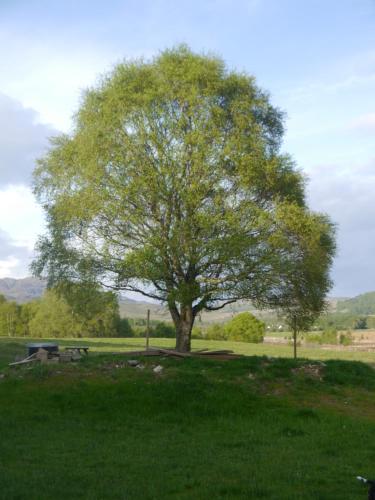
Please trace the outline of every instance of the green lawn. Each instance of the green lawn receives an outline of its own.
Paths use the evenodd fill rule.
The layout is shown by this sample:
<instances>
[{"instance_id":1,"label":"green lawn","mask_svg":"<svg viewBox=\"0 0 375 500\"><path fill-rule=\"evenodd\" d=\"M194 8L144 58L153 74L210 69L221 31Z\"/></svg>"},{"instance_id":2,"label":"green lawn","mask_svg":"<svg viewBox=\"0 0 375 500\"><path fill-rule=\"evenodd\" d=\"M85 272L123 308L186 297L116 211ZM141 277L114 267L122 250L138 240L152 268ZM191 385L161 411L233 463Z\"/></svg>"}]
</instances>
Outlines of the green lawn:
<instances>
[{"instance_id":1,"label":"green lawn","mask_svg":"<svg viewBox=\"0 0 375 500\"><path fill-rule=\"evenodd\" d=\"M141 338L119 338L51 339L33 339L0 337L0 367L13 360L14 353L21 354L27 352L25 347L28 342L49 341L57 341L62 347L65 345L89 345L91 352L100 352L104 353L115 352L123 352L145 348L145 340ZM208 348L211 350L222 349L228 349L232 350L236 353L248 356L261 356L265 355L273 357L292 357L293 353L292 345L255 344L239 342L197 340L192 340L192 346L193 350ZM318 347L304 347L298 348L298 352L299 356L304 358L326 360L331 359L354 360L371 363L375 363L375 352L354 351L349 348L344 350L328 350ZM154 338L149 340L151 346L158 347L173 348L175 344L174 339L156 339Z\"/></svg>"},{"instance_id":2,"label":"green lawn","mask_svg":"<svg viewBox=\"0 0 375 500\"><path fill-rule=\"evenodd\" d=\"M111 355L108 351L133 350L139 341L124 339L84 340L94 349L108 354L91 355L76 364L9 368L4 365L18 353L24 352L25 339L0 339L0 346L0 412L0 499L231 499L285 499L350 500L366 498L366 488L355 480L356 475L375 476L375 370L368 364L353 361L331 360L322 365L318 376L309 373L309 362L282 358L272 359L260 356L264 352L275 357L280 347L236 344L236 351L258 355L229 361L194 359L146 358L143 370L127 366L125 354ZM156 375L151 368L158 362L164 369L161 375ZM154 345L172 345L171 341L153 340ZM210 346L223 348L223 343L213 341ZM202 347L201 341L195 341L194 348ZM73 340L63 340L61 344L71 344ZM287 346L281 357L291 350Z\"/></svg>"}]
</instances>

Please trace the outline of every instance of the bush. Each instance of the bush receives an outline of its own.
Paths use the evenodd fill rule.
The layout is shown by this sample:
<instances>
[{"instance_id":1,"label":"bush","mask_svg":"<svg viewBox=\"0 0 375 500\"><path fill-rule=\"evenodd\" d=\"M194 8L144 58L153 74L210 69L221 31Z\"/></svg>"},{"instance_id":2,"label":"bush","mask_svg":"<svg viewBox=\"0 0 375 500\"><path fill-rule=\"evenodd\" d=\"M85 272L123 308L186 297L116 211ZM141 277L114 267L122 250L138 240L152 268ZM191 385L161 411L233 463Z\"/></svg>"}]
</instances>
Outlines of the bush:
<instances>
[{"instance_id":1,"label":"bush","mask_svg":"<svg viewBox=\"0 0 375 500\"><path fill-rule=\"evenodd\" d=\"M158 322L156 326L151 329L150 334L151 337L162 338L175 338L176 336L176 332L175 327L170 324L169 324L162 322Z\"/></svg>"},{"instance_id":2,"label":"bush","mask_svg":"<svg viewBox=\"0 0 375 500\"><path fill-rule=\"evenodd\" d=\"M220 324L212 324L207 328L206 333L206 338L210 340L227 340L226 332L224 326Z\"/></svg>"},{"instance_id":3,"label":"bush","mask_svg":"<svg viewBox=\"0 0 375 500\"><path fill-rule=\"evenodd\" d=\"M192 330L192 336L191 334L192 339L201 339L205 338L205 336L203 332L202 328L198 327L199 326L194 326Z\"/></svg>"},{"instance_id":4,"label":"bush","mask_svg":"<svg viewBox=\"0 0 375 500\"><path fill-rule=\"evenodd\" d=\"M132 328L128 319L126 318L118 318L118 319L116 323L116 328L117 336L127 338L134 337L134 332Z\"/></svg>"},{"instance_id":5,"label":"bush","mask_svg":"<svg viewBox=\"0 0 375 500\"><path fill-rule=\"evenodd\" d=\"M368 327L367 322L367 318L365 317L360 317L356 319L354 325L354 329L367 329Z\"/></svg>"},{"instance_id":6,"label":"bush","mask_svg":"<svg viewBox=\"0 0 375 500\"><path fill-rule=\"evenodd\" d=\"M353 340L352 335L350 331L349 331L344 334L343 333L341 334L340 335L339 341L341 345L351 345Z\"/></svg>"},{"instance_id":7,"label":"bush","mask_svg":"<svg viewBox=\"0 0 375 500\"><path fill-rule=\"evenodd\" d=\"M137 338L142 338L146 336L146 327L139 325L136 324L132 329L133 331L133 336Z\"/></svg>"},{"instance_id":8,"label":"bush","mask_svg":"<svg viewBox=\"0 0 375 500\"><path fill-rule=\"evenodd\" d=\"M319 344L323 342L321 342L321 338L322 338L320 334L308 334L307 337L307 342L310 343L317 343Z\"/></svg>"},{"instance_id":9,"label":"bush","mask_svg":"<svg viewBox=\"0 0 375 500\"><path fill-rule=\"evenodd\" d=\"M245 312L237 315L231 321L225 325L226 338L229 340L258 343L263 342L265 330L265 324L249 312Z\"/></svg>"},{"instance_id":10,"label":"bush","mask_svg":"<svg viewBox=\"0 0 375 500\"><path fill-rule=\"evenodd\" d=\"M322 332L321 338L321 342L319 343L326 344L337 344L337 330L334 328L328 328Z\"/></svg>"}]
</instances>

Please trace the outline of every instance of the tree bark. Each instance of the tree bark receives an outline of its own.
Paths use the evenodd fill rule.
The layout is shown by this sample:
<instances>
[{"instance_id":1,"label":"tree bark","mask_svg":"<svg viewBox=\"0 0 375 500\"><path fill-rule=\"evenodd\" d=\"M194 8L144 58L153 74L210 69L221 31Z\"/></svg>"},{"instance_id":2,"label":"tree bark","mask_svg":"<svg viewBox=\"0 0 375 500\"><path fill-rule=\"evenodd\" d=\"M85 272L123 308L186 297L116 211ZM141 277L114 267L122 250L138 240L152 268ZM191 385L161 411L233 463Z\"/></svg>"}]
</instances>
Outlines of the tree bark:
<instances>
[{"instance_id":1,"label":"tree bark","mask_svg":"<svg viewBox=\"0 0 375 500\"><path fill-rule=\"evenodd\" d=\"M179 352L190 352L191 348L191 333L194 322L194 316L193 309L192 305L185 305L181 307L178 313L176 307L171 313L176 329L176 350Z\"/></svg>"},{"instance_id":2,"label":"tree bark","mask_svg":"<svg viewBox=\"0 0 375 500\"><path fill-rule=\"evenodd\" d=\"M293 339L294 355L294 359L297 359L297 329L295 326L293 329Z\"/></svg>"}]
</instances>

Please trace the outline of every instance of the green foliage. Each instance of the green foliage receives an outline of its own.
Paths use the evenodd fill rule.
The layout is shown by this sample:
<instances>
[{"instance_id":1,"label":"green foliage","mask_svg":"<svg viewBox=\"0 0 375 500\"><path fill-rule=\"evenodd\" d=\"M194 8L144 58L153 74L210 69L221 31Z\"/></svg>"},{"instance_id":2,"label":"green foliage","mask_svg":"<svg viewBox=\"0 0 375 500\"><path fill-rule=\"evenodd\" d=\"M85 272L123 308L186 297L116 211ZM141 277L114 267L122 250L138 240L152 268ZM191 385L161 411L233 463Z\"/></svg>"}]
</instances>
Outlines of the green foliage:
<instances>
[{"instance_id":1,"label":"green foliage","mask_svg":"<svg viewBox=\"0 0 375 500\"><path fill-rule=\"evenodd\" d=\"M202 328L197 326L194 326L192 330L192 335L191 333L192 339L201 339L205 337L204 333Z\"/></svg>"},{"instance_id":2,"label":"green foliage","mask_svg":"<svg viewBox=\"0 0 375 500\"><path fill-rule=\"evenodd\" d=\"M19 305L12 301L7 301L3 295L0 295L0 336L14 336L21 335L22 333L21 323L20 319L21 309Z\"/></svg>"},{"instance_id":3,"label":"green foliage","mask_svg":"<svg viewBox=\"0 0 375 500\"><path fill-rule=\"evenodd\" d=\"M79 336L81 333L80 325L76 321L76 319L69 305L55 293L48 290L40 301L36 312L29 322L29 331L31 337L72 337Z\"/></svg>"},{"instance_id":4,"label":"green foliage","mask_svg":"<svg viewBox=\"0 0 375 500\"><path fill-rule=\"evenodd\" d=\"M116 320L116 336L121 337L133 337L134 335L133 329L128 318L120 318L119 316Z\"/></svg>"},{"instance_id":5,"label":"green foliage","mask_svg":"<svg viewBox=\"0 0 375 500\"><path fill-rule=\"evenodd\" d=\"M11 302L0 296L0 336L49 337L101 337L130 336L132 332L128 320L120 318L117 298L115 294L108 292L103 292L97 289L79 289L78 284L70 287L46 291L41 298L21 305Z\"/></svg>"},{"instance_id":6,"label":"green foliage","mask_svg":"<svg viewBox=\"0 0 375 500\"><path fill-rule=\"evenodd\" d=\"M332 327L326 329L321 333L317 334L311 333L307 334L306 339L308 343L329 344L337 345L338 341L338 333L336 329ZM345 345L349 345L351 338L350 334L341 334L339 340L341 344Z\"/></svg>"},{"instance_id":7,"label":"green foliage","mask_svg":"<svg viewBox=\"0 0 375 500\"><path fill-rule=\"evenodd\" d=\"M328 328L322 332L321 339L321 343L324 344L337 344L338 339L337 338L338 331L334 328Z\"/></svg>"},{"instance_id":8,"label":"green foliage","mask_svg":"<svg viewBox=\"0 0 375 500\"><path fill-rule=\"evenodd\" d=\"M205 338L209 339L210 340L227 340L227 332L224 325L215 323L210 325L209 325L205 333Z\"/></svg>"},{"instance_id":9,"label":"green foliage","mask_svg":"<svg viewBox=\"0 0 375 500\"><path fill-rule=\"evenodd\" d=\"M332 327L338 330L358 329L375 328L375 318L370 316L366 317L360 316L355 315L351 313L339 312L334 313L330 312L324 314L320 316L316 322L316 326L320 329L324 329Z\"/></svg>"},{"instance_id":10,"label":"green foliage","mask_svg":"<svg viewBox=\"0 0 375 500\"><path fill-rule=\"evenodd\" d=\"M321 342L321 334L310 333L306 335L306 342L309 343L320 344Z\"/></svg>"},{"instance_id":11,"label":"green foliage","mask_svg":"<svg viewBox=\"0 0 375 500\"><path fill-rule=\"evenodd\" d=\"M204 338L211 340L226 340L231 341L252 342L257 343L263 341L265 330L265 324L250 313L248 312L244 312L237 315L227 323L223 324L217 324L215 323L208 326L205 333Z\"/></svg>"},{"instance_id":12,"label":"green foliage","mask_svg":"<svg viewBox=\"0 0 375 500\"><path fill-rule=\"evenodd\" d=\"M237 315L229 322L225 325L225 329L226 337L228 340L258 343L263 341L265 330L265 325L262 321L258 320L255 316L248 312L244 312Z\"/></svg>"},{"instance_id":13,"label":"green foliage","mask_svg":"<svg viewBox=\"0 0 375 500\"><path fill-rule=\"evenodd\" d=\"M155 327L152 328L150 333L151 337L162 338L175 338L176 336L176 331L175 327L170 324L168 324L164 322L158 322Z\"/></svg>"},{"instance_id":14,"label":"green foliage","mask_svg":"<svg viewBox=\"0 0 375 500\"><path fill-rule=\"evenodd\" d=\"M342 345L347 346L352 344L353 340L352 333L349 331L345 333L341 333L339 337L339 343Z\"/></svg>"},{"instance_id":15,"label":"green foliage","mask_svg":"<svg viewBox=\"0 0 375 500\"><path fill-rule=\"evenodd\" d=\"M356 320L354 325L354 329L367 329L367 318L365 317L361 317Z\"/></svg>"},{"instance_id":16,"label":"green foliage","mask_svg":"<svg viewBox=\"0 0 375 500\"><path fill-rule=\"evenodd\" d=\"M48 277L49 285L67 281L108 283L118 290L137 291L167 304L176 328L178 349L190 349L190 334L196 316L200 311L221 308L224 303L246 298L259 306L283 307L298 295L310 292L302 311L315 310L330 282L319 280L319 261L325 274L329 266L333 250L333 229L327 217L309 212L304 199L304 180L291 159L280 151L283 128L283 114L270 104L268 96L257 86L253 77L229 71L220 58L192 53L185 45L163 52L149 62L141 60L120 64L96 86L85 93L72 134L53 138L48 154L39 161L35 174L35 191L46 211L49 233L38 242L39 255L33 266L35 275Z\"/></svg>"},{"instance_id":17,"label":"green foliage","mask_svg":"<svg viewBox=\"0 0 375 500\"><path fill-rule=\"evenodd\" d=\"M60 288L58 291L50 290L46 292L40 301L36 312L29 322L30 337L79 337L86 336L91 337L102 336L109 337L118 335L119 319L117 297L109 292L91 291L78 290L78 287L74 286L74 289L64 290L64 296Z\"/></svg>"}]
</instances>

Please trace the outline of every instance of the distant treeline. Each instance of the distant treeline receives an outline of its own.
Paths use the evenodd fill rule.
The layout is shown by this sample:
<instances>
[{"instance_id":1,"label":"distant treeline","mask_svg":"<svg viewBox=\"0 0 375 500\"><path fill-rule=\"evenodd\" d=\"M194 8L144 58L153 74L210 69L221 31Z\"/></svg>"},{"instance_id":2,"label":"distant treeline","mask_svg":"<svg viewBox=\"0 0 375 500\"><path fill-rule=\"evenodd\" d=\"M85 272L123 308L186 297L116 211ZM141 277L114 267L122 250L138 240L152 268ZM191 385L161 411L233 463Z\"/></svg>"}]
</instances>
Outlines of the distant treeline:
<instances>
[{"instance_id":1,"label":"distant treeline","mask_svg":"<svg viewBox=\"0 0 375 500\"><path fill-rule=\"evenodd\" d=\"M18 304L0 295L0 336L54 337L144 337L146 330L146 318L130 319L120 317L118 299L114 292L105 292L94 287L84 288L70 284L68 289L47 290L42 297L23 304ZM275 321L275 317L265 318L264 323L247 312L238 314L227 323L217 323L206 326L196 325L192 331L193 338L203 338L215 340L236 340L252 342L262 342L266 325L269 332L278 329L283 319ZM345 312L330 312L322 315L311 329L326 331L337 330L342 331L371 328L375 328L375 316L361 315ZM175 338L176 332L173 323L151 320L150 325L150 337Z\"/></svg>"},{"instance_id":2,"label":"distant treeline","mask_svg":"<svg viewBox=\"0 0 375 500\"><path fill-rule=\"evenodd\" d=\"M41 298L22 304L18 304L13 301L7 301L4 296L0 294L0 336L47 337L109 337L126 335L128 327L128 321L120 319L118 302L116 295L110 292L104 292L93 289L87 290L83 293L78 288L70 290L69 299L58 290L47 290Z\"/></svg>"},{"instance_id":3,"label":"distant treeline","mask_svg":"<svg viewBox=\"0 0 375 500\"><path fill-rule=\"evenodd\" d=\"M118 300L116 294L99 290L95 288L84 288L70 285L68 289L47 290L42 297L20 305L14 301L10 301L0 294L0 336L45 338L82 337L144 337L146 333L146 319L130 319L120 317ZM169 324L151 319L150 326L150 337L175 337L175 327Z\"/></svg>"},{"instance_id":4,"label":"distant treeline","mask_svg":"<svg viewBox=\"0 0 375 500\"><path fill-rule=\"evenodd\" d=\"M120 317L117 297L114 293L101 291L94 288L82 289L71 285L68 290L47 290L41 298L22 304L7 300L4 296L0 294L0 336L45 338L82 337L145 337L147 326L146 319L129 319ZM222 340L235 340L251 342L262 342L265 329L264 323L256 318L251 314L247 312L239 314L225 324L214 324L204 329L195 326L192 337ZM150 337L175 338L176 332L174 324L150 320Z\"/></svg>"},{"instance_id":5,"label":"distant treeline","mask_svg":"<svg viewBox=\"0 0 375 500\"><path fill-rule=\"evenodd\" d=\"M330 328L334 328L338 330L354 330L371 328L375 328L375 316L367 315L362 315L350 313L340 312L334 313L328 313L324 314L317 320L316 325L317 328L323 330Z\"/></svg>"},{"instance_id":6,"label":"distant treeline","mask_svg":"<svg viewBox=\"0 0 375 500\"><path fill-rule=\"evenodd\" d=\"M328 312L323 314L322 314L310 328L310 331L315 331L319 330L324 331L330 329L335 329L338 331L357 330L364 329L375 329L375 315L370 315L356 314L344 312ZM289 331L289 330L283 318L278 318L274 315L267 316L262 316L268 332L280 331Z\"/></svg>"}]
</instances>

